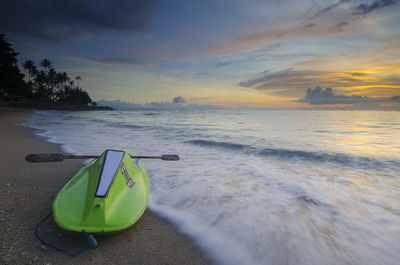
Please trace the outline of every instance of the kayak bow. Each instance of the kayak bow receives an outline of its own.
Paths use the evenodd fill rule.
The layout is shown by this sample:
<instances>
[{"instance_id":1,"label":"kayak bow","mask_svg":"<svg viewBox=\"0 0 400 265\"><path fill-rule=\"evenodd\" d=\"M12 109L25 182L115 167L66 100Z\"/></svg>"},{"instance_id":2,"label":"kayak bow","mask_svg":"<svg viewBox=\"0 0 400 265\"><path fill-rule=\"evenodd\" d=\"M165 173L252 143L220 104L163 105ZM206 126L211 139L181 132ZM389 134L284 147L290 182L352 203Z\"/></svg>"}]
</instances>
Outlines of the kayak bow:
<instances>
[{"instance_id":1,"label":"kayak bow","mask_svg":"<svg viewBox=\"0 0 400 265\"><path fill-rule=\"evenodd\" d=\"M112 150L106 150L101 156L84 167L63 187L57 195L53 203L53 215L54 219L59 226L66 230L80 232L84 231L88 233L103 233L120 231L130 227L141 217L148 205L150 189L150 183L147 170L140 159L130 159L134 153L126 151Z\"/></svg>"}]
</instances>

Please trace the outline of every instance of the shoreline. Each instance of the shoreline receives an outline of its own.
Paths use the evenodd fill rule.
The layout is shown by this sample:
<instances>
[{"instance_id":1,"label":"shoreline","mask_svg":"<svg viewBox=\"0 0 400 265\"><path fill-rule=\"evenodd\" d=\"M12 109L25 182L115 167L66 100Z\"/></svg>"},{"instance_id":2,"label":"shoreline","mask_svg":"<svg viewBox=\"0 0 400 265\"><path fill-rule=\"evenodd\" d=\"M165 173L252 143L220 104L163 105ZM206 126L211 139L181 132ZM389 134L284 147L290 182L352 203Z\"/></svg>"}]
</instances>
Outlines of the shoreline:
<instances>
[{"instance_id":1,"label":"shoreline","mask_svg":"<svg viewBox=\"0 0 400 265\"><path fill-rule=\"evenodd\" d=\"M81 105L67 104L49 103L30 101L5 101L0 99L0 105L4 107L17 109L29 109L33 111L36 110L50 110L73 111L107 111L114 110L113 108L106 106L93 106Z\"/></svg>"},{"instance_id":2,"label":"shoreline","mask_svg":"<svg viewBox=\"0 0 400 265\"><path fill-rule=\"evenodd\" d=\"M82 166L82 160L70 160L59 163L28 163L23 159L27 153L35 153L62 152L61 145L46 142L44 137L35 135L35 129L15 124L23 122L20 116L28 116L33 114L33 109L0 108L0 136L2 147L0 151L0 165L2 169L0 177L0 263L5 264L149 264L211 264L207 257L187 238L180 234L176 228L147 209L137 223L127 230L111 236L95 236L99 244L97 249L86 251L77 257L71 257L44 246L35 238L34 231L36 224L51 211L52 202L58 191ZM71 252L75 252L83 246L85 241L81 237L63 232L50 218L40 226L40 236L47 241Z\"/></svg>"}]
</instances>

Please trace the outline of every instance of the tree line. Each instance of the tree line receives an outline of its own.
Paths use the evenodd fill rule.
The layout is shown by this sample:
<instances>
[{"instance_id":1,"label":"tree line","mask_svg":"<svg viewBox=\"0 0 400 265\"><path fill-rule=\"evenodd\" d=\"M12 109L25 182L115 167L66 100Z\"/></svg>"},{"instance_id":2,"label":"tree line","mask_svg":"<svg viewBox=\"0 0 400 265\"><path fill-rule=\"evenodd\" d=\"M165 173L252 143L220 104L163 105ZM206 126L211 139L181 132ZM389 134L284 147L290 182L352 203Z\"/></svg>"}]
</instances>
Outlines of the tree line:
<instances>
[{"instance_id":1,"label":"tree line","mask_svg":"<svg viewBox=\"0 0 400 265\"><path fill-rule=\"evenodd\" d=\"M20 72L17 62L17 57L19 53L15 51L10 43L6 39L4 34L0 34L0 96L11 97L15 96L24 98L39 102L73 104L84 105L93 102L86 91L79 87L79 82L82 76L76 76L75 79L77 81L76 86L74 79L69 76L66 72L57 72L48 58L42 59L38 65L30 59L25 61L22 65L23 69L27 71L28 75L28 82L24 80L25 75Z\"/></svg>"}]
</instances>

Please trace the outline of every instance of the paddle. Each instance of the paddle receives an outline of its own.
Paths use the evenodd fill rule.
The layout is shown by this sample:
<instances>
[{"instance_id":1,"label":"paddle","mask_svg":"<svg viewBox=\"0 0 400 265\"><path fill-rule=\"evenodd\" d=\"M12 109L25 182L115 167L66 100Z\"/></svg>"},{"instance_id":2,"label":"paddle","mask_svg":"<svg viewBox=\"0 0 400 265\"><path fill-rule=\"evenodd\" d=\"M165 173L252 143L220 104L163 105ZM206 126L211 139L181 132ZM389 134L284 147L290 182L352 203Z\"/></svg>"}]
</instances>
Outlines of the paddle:
<instances>
[{"instance_id":1,"label":"paddle","mask_svg":"<svg viewBox=\"0 0 400 265\"><path fill-rule=\"evenodd\" d=\"M25 157L25 160L29 162L60 162L64 160L65 159L88 159L97 158L100 156L90 155L68 155L57 153L54 153L50 154L30 154ZM163 154L165 155L157 156L130 156L131 158L144 159L160 159L166 161L175 161L179 160L179 156L177 155Z\"/></svg>"}]
</instances>

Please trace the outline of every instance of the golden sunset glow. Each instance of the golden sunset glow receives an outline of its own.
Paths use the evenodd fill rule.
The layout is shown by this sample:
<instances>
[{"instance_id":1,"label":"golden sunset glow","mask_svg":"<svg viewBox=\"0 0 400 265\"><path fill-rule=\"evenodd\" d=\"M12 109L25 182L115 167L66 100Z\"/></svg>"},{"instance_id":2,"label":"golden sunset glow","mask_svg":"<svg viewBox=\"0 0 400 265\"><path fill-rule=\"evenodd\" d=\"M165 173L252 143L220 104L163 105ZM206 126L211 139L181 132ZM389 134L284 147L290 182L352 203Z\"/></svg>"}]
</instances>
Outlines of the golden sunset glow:
<instances>
[{"instance_id":1,"label":"golden sunset glow","mask_svg":"<svg viewBox=\"0 0 400 265\"><path fill-rule=\"evenodd\" d=\"M173 13L178 15L171 16L168 4L163 5L158 12L149 14L132 23L125 23L131 17L107 20L108 26L84 20L79 22L83 26L41 23L35 29L17 21L6 32L10 38L16 40L16 48L21 51L21 61L33 56L34 61L48 56L58 68L72 75L82 76L82 83L94 100L122 100L141 105L162 103L166 107L176 97L184 98L179 106L204 105L279 108L328 107L329 103L340 108L350 106L373 108L397 107L400 93L400 36L398 30L400 22L400 11L398 1L317 1L290 1L283 6L267 1L239 1L236 6L222 4L225 8L213 9L198 7L195 13L186 5L177 5ZM316 91L314 97L331 97L325 100L312 100L306 95L310 88ZM30 20L34 24L46 18L36 17ZM59 40L65 41L60 45L52 45ZM10 16L9 21L17 19Z\"/></svg>"}]
</instances>

